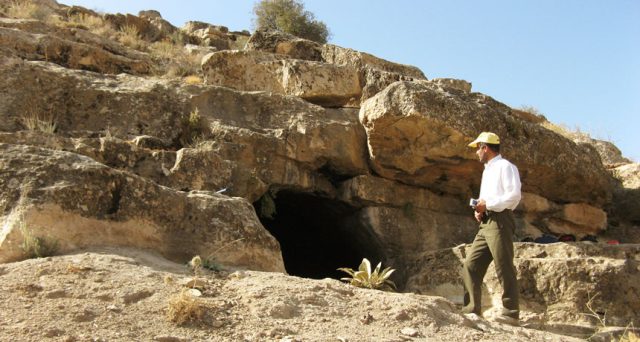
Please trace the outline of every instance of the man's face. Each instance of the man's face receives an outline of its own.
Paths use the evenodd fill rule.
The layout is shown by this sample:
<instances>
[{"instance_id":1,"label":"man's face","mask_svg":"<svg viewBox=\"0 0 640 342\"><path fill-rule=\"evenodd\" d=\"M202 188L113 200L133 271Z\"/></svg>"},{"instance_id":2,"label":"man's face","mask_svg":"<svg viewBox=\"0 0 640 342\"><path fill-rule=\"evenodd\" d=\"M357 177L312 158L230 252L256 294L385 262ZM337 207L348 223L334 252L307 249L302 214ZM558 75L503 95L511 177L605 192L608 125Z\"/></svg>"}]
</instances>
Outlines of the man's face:
<instances>
[{"instance_id":1,"label":"man's face","mask_svg":"<svg viewBox=\"0 0 640 342\"><path fill-rule=\"evenodd\" d=\"M483 144L479 144L477 149L476 154L477 155L480 162L485 163L487 162L487 156L486 151L488 148L487 146Z\"/></svg>"}]
</instances>

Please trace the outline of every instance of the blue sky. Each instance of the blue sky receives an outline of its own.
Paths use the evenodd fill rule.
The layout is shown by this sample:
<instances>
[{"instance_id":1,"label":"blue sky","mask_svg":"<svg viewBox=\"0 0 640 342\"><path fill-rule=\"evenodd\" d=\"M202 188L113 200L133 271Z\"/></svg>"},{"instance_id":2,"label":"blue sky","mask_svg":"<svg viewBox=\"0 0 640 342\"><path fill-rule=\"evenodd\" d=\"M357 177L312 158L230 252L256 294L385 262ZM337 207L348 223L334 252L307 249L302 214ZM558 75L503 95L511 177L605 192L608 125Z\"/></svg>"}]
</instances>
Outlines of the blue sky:
<instances>
[{"instance_id":1,"label":"blue sky","mask_svg":"<svg viewBox=\"0 0 640 342\"><path fill-rule=\"evenodd\" d=\"M407 0L305 0L305 7L330 28L332 35L330 43L366 52L391 61L418 66L429 78L446 77L464 79L473 83L473 90L484 93L512 107L531 106L538 108L551 122L588 133L595 138L613 141L626 157L640 163L640 143L634 139L640 135L640 1L634 0L445 0L429 1ZM251 30L253 0L130 0L60 0L66 5L74 4L109 13L136 13L145 9L157 9L166 20L179 27L191 19L226 26L232 31Z\"/></svg>"}]
</instances>

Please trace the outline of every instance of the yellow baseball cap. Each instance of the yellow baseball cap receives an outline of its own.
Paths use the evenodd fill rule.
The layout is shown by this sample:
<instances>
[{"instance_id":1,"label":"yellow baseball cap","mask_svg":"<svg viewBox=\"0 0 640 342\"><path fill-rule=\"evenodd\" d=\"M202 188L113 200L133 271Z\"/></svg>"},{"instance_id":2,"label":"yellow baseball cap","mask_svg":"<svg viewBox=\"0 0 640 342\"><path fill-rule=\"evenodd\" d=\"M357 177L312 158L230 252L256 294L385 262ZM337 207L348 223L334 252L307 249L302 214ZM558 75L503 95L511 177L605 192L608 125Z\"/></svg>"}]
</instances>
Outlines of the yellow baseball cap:
<instances>
[{"instance_id":1,"label":"yellow baseball cap","mask_svg":"<svg viewBox=\"0 0 640 342\"><path fill-rule=\"evenodd\" d=\"M482 132L474 141L467 145L470 147L475 148L476 148L478 144L479 143L496 144L500 144L500 140L498 136L494 133L490 132Z\"/></svg>"}]
</instances>

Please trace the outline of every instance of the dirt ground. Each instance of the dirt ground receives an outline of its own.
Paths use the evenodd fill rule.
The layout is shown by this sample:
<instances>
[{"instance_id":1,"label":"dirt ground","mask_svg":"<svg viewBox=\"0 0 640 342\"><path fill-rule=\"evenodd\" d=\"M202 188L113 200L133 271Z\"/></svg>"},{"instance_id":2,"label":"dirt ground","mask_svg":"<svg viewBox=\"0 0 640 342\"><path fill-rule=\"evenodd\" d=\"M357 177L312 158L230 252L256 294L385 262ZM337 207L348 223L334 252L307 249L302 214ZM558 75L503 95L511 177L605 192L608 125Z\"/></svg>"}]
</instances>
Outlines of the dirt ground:
<instances>
[{"instance_id":1,"label":"dirt ground","mask_svg":"<svg viewBox=\"0 0 640 342\"><path fill-rule=\"evenodd\" d=\"M0 341L316 341L573 341L578 339L522 327L514 327L478 318L468 318L460 314L454 304L441 297L394 293L357 288L333 279L314 280L273 273L236 270L213 271L203 270L194 285L194 272L186 265L176 264L154 254L137 250L111 248L70 255L51 257L0 265Z\"/></svg>"}]
</instances>

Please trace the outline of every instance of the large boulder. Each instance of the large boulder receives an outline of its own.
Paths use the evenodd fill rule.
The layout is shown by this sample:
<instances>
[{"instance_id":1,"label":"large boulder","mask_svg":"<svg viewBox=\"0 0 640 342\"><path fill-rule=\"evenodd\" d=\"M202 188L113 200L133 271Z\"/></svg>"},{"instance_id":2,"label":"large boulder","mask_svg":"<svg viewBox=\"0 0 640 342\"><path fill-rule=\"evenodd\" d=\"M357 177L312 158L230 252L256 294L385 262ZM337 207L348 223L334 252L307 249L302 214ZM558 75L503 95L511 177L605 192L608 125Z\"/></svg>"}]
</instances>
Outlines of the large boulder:
<instances>
[{"instance_id":1,"label":"large boulder","mask_svg":"<svg viewBox=\"0 0 640 342\"><path fill-rule=\"evenodd\" d=\"M606 324L617 326L636 325L640 323L637 313L640 309L640 245L628 245L612 246L578 242L580 243L559 243L544 245L529 243L516 243L514 262L517 270L520 290L521 318L534 326L543 326L551 330L565 329L564 333L580 332L582 328L595 326L599 323L592 315L606 315ZM443 296L455 302L461 303L463 290L460 272L469 245L417 254L412 262L407 263L409 276L404 290L423 294ZM483 311L499 308L501 302L502 288L491 264L483 285Z\"/></svg>"},{"instance_id":2,"label":"large boulder","mask_svg":"<svg viewBox=\"0 0 640 342\"><path fill-rule=\"evenodd\" d=\"M371 97L392 83L397 81L426 80L425 75L416 67L391 62L366 53L330 44L322 44L277 31L257 30L250 38L245 48L250 51L259 51L288 56L289 58L323 62L356 70L359 76L362 96L349 104L358 105L363 101Z\"/></svg>"},{"instance_id":3,"label":"large boulder","mask_svg":"<svg viewBox=\"0 0 640 342\"><path fill-rule=\"evenodd\" d=\"M323 61L322 56L322 48L323 44L309 40L301 38L295 36L281 31L258 29L251 35L244 49L249 50L261 51L289 56L290 58L314 61Z\"/></svg>"},{"instance_id":4,"label":"large boulder","mask_svg":"<svg viewBox=\"0 0 640 342\"><path fill-rule=\"evenodd\" d=\"M142 75L147 74L151 71L151 60L148 55L128 49L123 46L81 29L63 28L53 27L36 20L0 18L0 51L7 56L13 56L31 60L46 60L70 68L87 70L110 74L125 73Z\"/></svg>"},{"instance_id":5,"label":"large boulder","mask_svg":"<svg viewBox=\"0 0 640 342\"><path fill-rule=\"evenodd\" d=\"M202 65L206 84L223 86L246 91L263 91L298 96L310 102L328 107L343 106L353 102L360 98L362 91L357 70L353 68L318 62L282 58L282 56L258 51L223 51L207 55L203 60Z\"/></svg>"},{"instance_id":6,"label":"large boulder","mask_svg":"<svg viewBox=\"0 0 640 342\"><path fill-rule=\"evenodd\" d=\"M407 65L391 62L364 52L359 51L330 44L323 45L322 56L324 62L342 65L347 65L359 68L364 67L368 67L391 73L395 73L407 77L418 80L426 80L426 77L420 69L414 66Z\"/></svg>"},{"instance_id":7,"label":"large boulder","mask_svg":"<svg viewBox=\"0 0 640 342\"><path fill-rule=\"evenodd\" d=\"M640 226L640 163L627 163L619 166L611 170L615 180L615 185L613 199L613 204L611 209L612 213L616 220L630 222Z\"/></svg>"},{"instance_id":8,"label":"large boulder","mask_svg":"<svg viewBox=\"0 0 640 342\"><path fill-rule=\"evenodd\" d=\"M345 177L368 173L364 130L357 120L357 111L350 109L329 109L314 105L295 97L236 91L228 88L209 86L180 86L165 80L124 75L103 76L60 68L50 63L9 61L1 67L4 76L0 82L3 96L0 96L0 130L11 132L26 129L25 119L35 115L38 120L49 120L58 134L87 139L75 141L55 139L41 142L51 146L61 143L71 151L87 155L111 166L126 169L177 189L202 190L218 190L228 187L231 194L255 200L273 183L305 189L332 188L327 175ZM153 150L184 146L181 137L193 137L217 142L200 144L197 150L186 150L178 155L171 151L158 152ZM207 160L210 168L197 171L190 168L198 159ZM144 134L152 137L138 140L152 145L147 148L130 143ZM188 123L189 112L200 118L197 128ZM120 139L97 139L98 135L120 137ZM30 97L31 92L40 94L38 98ZM22 143L29 143L27 139L15 138Z\"/></svg>"},{"instance_id":9,"label":"large boulder","mask_svg":"<svg viewBox=\"0 0 640 342\"><path fill-rule=\"evenodd\" d=\"M56 130L60 132L76 132L81 131L104 132L108 130L120 136L150 134L169 141L177 141L180 134L180 119L189 114L184 101L169 81L150 78L142 78L124 74L115 76L95 74L63 68L51 63L5 59L0 64L0 70L3 76L0 80L0 131L15 131L27 128L24 121L33 118L56 123Z\"/></svg>"},{"instance_id":10,"label":"large boulder","mask_svg":"<svg viewBox=\"0 0 640 342\"><path fill-rule=\"evenodd\" d=\"M285 271L278 242L262 227L250 203L245 200L207 192L183 192L163 187L129 173L115 170L86 157L71 153L20 145L0 144L0 187L4 209L2 213L3 234L0 243L0 263L23 259L29 251L20 247L37 238L41 247L47 245L61 253L67 253L81 248L95 246L124 246L156 250L171 260L183 262L197 254L225 264L261 270Z\"/></svg>"},{"instance_id":11,"label":"large boulder","mask_svg":"<svg viewBox=\"0 0 640 342\"><path fill-rule=\"evenodd\" d=\"M335 191L332 184L333 178L342 179L369 172L366 160L365 132L357 120L357 111L352 109L331 109L314 105L295 97L272 95L265 93L246 93L220 87L202 87L190 100L191 106L198 109L202 116L211 123L212 137L215 142L207 147L236 164L229 187L232 194L255 200L271 185L290 187L324 193Z\"/></svg>"},{"instance_id":12,"label":"large boulder","mask_svg":"<svg viewBox=\"0 0 640 342\"><path fill-rule=\"evenodd\" d=\"M363 207L354 214L354 222L357 222L360 230L371 232L370 240L374 242L382 258L390 265L399 270L394 278L403 284L406 277L405 266L408 259L416 253L446 248L471 241L477 230L477 224L473 218L472 211L463 199L440 195L428 190L414 187L370 175L362 175L342 182L338 190L338 198L355 207Z\"/></svg>"},{"instance_id":13,"label":"large boulder","mask_svg":"<svg viewBox=\"0 0 640 342\"><path fill-rule=\"evenodd\" d=\"M469 93L453 88L444 88L427 81L396 82L364 103L360 110L360 120L366 129L371 167L381 176L406 183L465 196L476 195L482 166L477 160L473 150L466 145L482 131L493 131L501 137L504 156L518 166L524 190L560 203L583 202L599 207L610 201L611 193L608 175L594 150L575 143L535 124L524 121L511 115L511 108L479 93Z\"/></svg>"}]
</instances>

